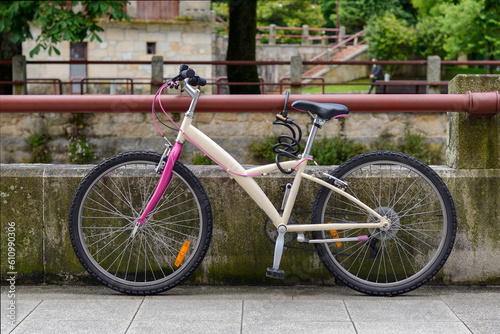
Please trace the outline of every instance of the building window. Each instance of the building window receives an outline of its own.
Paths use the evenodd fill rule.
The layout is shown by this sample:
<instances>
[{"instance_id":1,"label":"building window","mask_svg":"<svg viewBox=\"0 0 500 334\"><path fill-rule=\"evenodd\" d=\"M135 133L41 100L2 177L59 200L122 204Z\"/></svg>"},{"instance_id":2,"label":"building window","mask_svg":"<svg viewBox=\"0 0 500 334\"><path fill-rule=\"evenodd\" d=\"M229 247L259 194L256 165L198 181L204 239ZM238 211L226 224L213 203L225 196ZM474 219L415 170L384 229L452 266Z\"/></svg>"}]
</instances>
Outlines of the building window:
<instances>
[{"instance_id":1,"label":"building window","mask_svg":"<svg viewBox=\"0 0 500 334\"><path fill-rule=\"evenodd\" d=\"M156 42L147 42L147 46L146 44L147 50L147 54L156 54Z\"/></svg>"},{"instance_id":2,"label":"building window","mask_svg":"<svg viewBox=\"0 0 500 334\"><path fill-rule=\"evenodd\" d=\"M87 60L87 42L81 43L70 43L70 60ZM87 77L87 64L83 63L84 64L70 64L70 78L82 78ZM80 83L74 83L71 88L73 93L81 93L81 87ZM85 84L83 87L85 92L86 87Z\"/></svg>"}]
</instances>

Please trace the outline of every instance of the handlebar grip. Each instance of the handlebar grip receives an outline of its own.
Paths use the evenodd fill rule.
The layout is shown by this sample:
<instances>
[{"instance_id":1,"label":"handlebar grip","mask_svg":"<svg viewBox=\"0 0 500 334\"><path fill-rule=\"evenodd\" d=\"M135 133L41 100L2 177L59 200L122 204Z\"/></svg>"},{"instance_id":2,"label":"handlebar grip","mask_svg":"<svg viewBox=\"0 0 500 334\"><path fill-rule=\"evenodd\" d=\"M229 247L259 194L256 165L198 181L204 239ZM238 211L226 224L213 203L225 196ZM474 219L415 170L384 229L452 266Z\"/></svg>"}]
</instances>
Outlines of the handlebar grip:
<instances>
[{"instance_id":1,"label":"handlebar grip","mask_svg":"<svg viewBox=\"0 0 500 334\"><path fill-rule=\"evenodd\" d=\"M205 78L203 78L196 74L196 75L189 80L188 83L189 84L193 86L205 86L207 82Z\"/></svg>"},{"instance_id":2,"label":"handlebar grip","mask_svg":"<svg viewBox=\"0 0 500 334\"><path fill-rule=\"evenodd\" d=\"M182 79L189 78L193 78L195 75L195 71L192 69L185 69L180 72L180 76Z\"/></svg>"}]
</instances>

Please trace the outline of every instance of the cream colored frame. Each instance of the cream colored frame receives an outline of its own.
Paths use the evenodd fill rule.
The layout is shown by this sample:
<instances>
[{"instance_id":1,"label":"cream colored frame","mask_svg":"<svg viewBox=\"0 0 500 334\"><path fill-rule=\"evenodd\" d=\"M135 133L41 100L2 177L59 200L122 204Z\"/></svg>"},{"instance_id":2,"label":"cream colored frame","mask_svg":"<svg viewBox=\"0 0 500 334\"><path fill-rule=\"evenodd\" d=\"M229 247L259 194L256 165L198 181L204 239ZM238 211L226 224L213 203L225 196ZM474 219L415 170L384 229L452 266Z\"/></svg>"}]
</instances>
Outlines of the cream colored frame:
<instances>
[{"instance_id":1,"label":"cream colored frame","mask_svg":"<svg viewBox=\"0 0 500 334\"><path fill-rule=\"evenodd\" d=\"M286 169L296 168L296 172L290 192L281 215L254 179L254 175L264 175L280 171L275 163L252 168L247 170L220 146L193 125L194 111L199 95L199 90L195 90L187 84L184 88L193 97L193 101L182 123L176 141L183 143L186 139L201 149L219 164L226 167L231 176L248 194L255 202L268 216L276 227L286 226L288 232L296 232L369 228L388 228L390 224L389 220L382 216L365 204L341 189L312 175L304 173L307 163L303 160L284 161L281 166ZM372 223L361 223L299 224L287 225L303 178L317 183L328 188L345 197L377 218L380 222Z\"/></svg>"}]
</instances>

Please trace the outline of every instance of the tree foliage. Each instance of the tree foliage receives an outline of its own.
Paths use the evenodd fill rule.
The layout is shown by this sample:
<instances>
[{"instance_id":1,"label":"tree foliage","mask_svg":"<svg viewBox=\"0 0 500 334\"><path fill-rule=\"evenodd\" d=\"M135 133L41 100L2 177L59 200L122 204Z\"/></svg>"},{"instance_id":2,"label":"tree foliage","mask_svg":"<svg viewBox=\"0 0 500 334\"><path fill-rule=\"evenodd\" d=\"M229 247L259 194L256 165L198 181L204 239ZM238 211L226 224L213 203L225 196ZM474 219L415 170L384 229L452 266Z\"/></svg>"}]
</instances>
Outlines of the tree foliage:
<instances>
[{"instance_id":1,"label":"tree foliage","mask_svg":"<svg viewBox=\"0 0 500 334\"><path fill-rule=\"evenodd\" d=\"M40 27L41 33L36 38L37 45L30 52L31 57L39 53L41 49L48 50L49 54L61 54L55 45L62 41L80 42L87 38L91 41L96 40L101 41L97 33L104 30L98 25L99 19L109 15L109 20L129 20L124 8L127 1L119 1L0 1L0 32L6 31L11 33L13 43L23 42L28 39L33 39L30 23L34 26ZM81 9L77 11L72 9L80 5Z\"/></svg>"},{"instance_id":2,"label":"tree foliage","mask_svg":"<svg viewBox=\"0 0 500 334\"><path fill-rule=\"evenodd\" d=\"M287 1L257 1L257 26L268 26L274 24L279 27L301 27L305 25L312 28L325 27L326 23L320 9L320 5L321 1L300 0ZM276 42L283 44L290 43L300 43L301 38L285 37L280 39ZM277 29L277 35L300 35L301 33L296 31L282 30ZM310 31L309 35L320 35L323 33L316 31Z\"/></svg>"},{"instance_id":3,"label":"tree foliage","mask_svg":"<svg viewBox=\"0 0 500 334\"><path fill-rule=\"evenodd\" d=\"M484 59L500 59L500 2L497 0L462 0L456 4L445 3L438 6L437 10L442 26L441 31L448 35L442 47L446 53L446 58L452 59L462 54L474 54Z\"/></svg>"},{"instance_id":4,"label":"tree foliage","mask_svg":"<svg viewBox=\"0 0 500 334\"><path fill-rule=\"evenodd\" d=\"M446 59L456 59L459 55L468 54L475 59L498 59L500 55L500 2L496 0L412 0L411 3L417 13L416 22L402 18L398 21L389 11L380 16L371 16L367 21L370 50L373 56L383 59L406 59L411 53L414 58L425 58L430 55L438 55ZM401 39L398 43L402 46L399 53L394 49L395 35L394 28ZM384 29L386 24L395 24L388 26Z\"/></svg>"},{"instance_id":5,"label":"tree foliage","mask_svg":"<svg viewBox=\"0 0 500 334\"><path fill-rule=\"evenodd\" d=\"M287 0L283 1L269 0L257 0L257 26L267 27L272 24L281 27L301 27L304 25L314 28L326 27L326 22L324 18L320 7L323 3L323 0ZM219 17L230 23L229 16L229 0L212 0L212 8ZM301 42L301 38L287 37L282 37L277 40L278 44L296 44ZM300 35L301 32L277 29L277 35ZM309 35L322 35L322 31L310 31ZM267 42L267 37L263 36L261 40L262 44ZM224 30L218 28L220 34L225 34ZM261 33L267 34L266 31Z\"/></svg>"},{"instance_id":6,"label":"tree foliage","mask_svg":"<svg viewBox=\"0 0 500 334\"><path fill-rule=\"evenodd\" d=\"M369 21L367 28L367 36L369 40L371 50L376 50L376 52L371 51L378 59L402 60L406 60L413 54L415 42L417 37L414 29L412 29L406 20L397 18L394 14L388 14Z\"/></svg>"},{"instance_id":7,"label":"tree foliage","mask_svg":"<svg viewBox=\"0 0 500 334\"><path fill-rule=\"evenodd\" d=\"M272 0L257 0L257 26L266 26L273 24L278 26L295 27L299 27L305 24L311 27L324 27L326 23L321 10L321 7L326 0L286 0L282 1ZM212 0L212 10L224 20L229 22L229 0Z\"/></svg>"},{"instance_id":8,"label":"tree foliage","mask_svg":"<svg viewBox=\"0 0 500 334\"><path fill-rule=\"evenodd\" d=\"M386 0L382 1L378 0L339 0L339 21L341 26L345 26L348 33L355 33L363 29L371 18L378 17L382 17L387 14L393 15L411 22L415 22L415 11L409 0ZM327 23L327 27L335 27L336 15L336 4L337 0L323 0L320 8Z\"/></svg>"},{"instance_id":9,"label":"tree foliage","mask_svg":"<svg viewBox=\"0 0 500 334\"><path fill-rule=\"evenodd\" d=\"M303 25L307 25L310 27L324 27L326 23L321 11L321 6L322 1L316 0L290 0L286 1L257 1L257 17L258 25L267 26L271 24L288 27L300 27Z\"/></svg>"}]
</instances>

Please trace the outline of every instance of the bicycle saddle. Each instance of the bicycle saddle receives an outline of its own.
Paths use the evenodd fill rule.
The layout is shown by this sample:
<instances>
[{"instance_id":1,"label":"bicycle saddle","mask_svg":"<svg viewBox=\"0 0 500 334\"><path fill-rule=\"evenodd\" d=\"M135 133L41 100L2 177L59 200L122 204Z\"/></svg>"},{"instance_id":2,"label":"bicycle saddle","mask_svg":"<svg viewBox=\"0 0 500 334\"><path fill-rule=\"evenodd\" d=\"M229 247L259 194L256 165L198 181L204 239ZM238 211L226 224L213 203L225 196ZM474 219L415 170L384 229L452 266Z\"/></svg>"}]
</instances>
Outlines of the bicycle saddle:
<instances>
[{"instance_id":1,"label":"bicycle saddle","mask_svg":"<svg viewBox=\"0 0 500 334\"><path fill-rule=\"evenodd\" d=\"M343 105L339 104L327 103L320 103L311 101L303 100L298 100L293 102L291 106L298 110L309 111L315 113L323 119L328 120L332 118L344 116L348 114L349 112L347 107Z\"/></svg>"}]
</instances>

